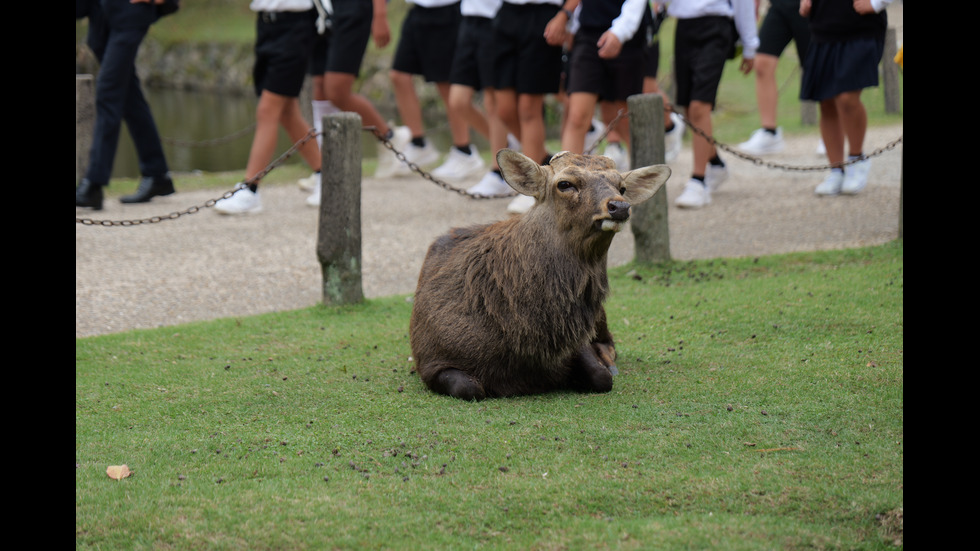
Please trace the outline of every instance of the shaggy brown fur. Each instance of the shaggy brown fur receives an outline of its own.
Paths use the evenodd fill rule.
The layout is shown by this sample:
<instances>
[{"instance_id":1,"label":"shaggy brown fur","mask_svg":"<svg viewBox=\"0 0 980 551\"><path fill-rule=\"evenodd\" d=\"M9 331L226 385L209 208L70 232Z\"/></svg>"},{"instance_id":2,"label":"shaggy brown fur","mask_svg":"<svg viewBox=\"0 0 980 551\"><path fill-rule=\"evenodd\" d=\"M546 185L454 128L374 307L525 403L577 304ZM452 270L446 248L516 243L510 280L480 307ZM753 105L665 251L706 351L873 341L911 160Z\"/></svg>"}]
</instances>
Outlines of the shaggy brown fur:
<instances>
[{"instance_id":1,"label":"shaggy brown fur","mask_svg":"<svg viewBox=\"0 0 980 551\"><path fill-rule=\"evenodd\" d=\"M546 392L561 389L603 393L612 389L612 375L616 373L614 342L606 323L603 303L609 291L606 272L607 252L613 236L629 220L630 206L650 198L669 178L670 168L660 165L619 173L608 157L559 153L544 167L519 153L504 149L496 156L505 180L518 192L536 197L536 204L528 213L492 224L454 229L431 244L420 273L410 325L411 343L417 371L430 390L468 400Z\"/></svg>"}]
</instances>

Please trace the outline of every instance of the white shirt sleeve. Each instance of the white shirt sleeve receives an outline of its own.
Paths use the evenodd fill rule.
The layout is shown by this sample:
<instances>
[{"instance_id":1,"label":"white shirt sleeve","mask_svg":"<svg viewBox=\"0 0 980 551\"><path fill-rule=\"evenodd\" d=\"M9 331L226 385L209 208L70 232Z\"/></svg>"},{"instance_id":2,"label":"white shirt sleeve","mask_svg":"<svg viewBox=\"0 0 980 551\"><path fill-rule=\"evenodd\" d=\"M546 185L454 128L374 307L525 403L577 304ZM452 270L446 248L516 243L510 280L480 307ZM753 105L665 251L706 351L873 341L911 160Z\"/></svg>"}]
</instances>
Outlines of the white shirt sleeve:
<instances>
[{"instance_id":1,"label":"white shirt sleeve","mask_svg":"<svg viewBox=\"0 0 980 551\"><path fill-rule=\"evenodd\" d=\"M648 0L625 0L622 6L620 15L612 22L610 29L617 37L621 43L625 43L633 37L639 28Z\"/></svg>"}]
</instances>

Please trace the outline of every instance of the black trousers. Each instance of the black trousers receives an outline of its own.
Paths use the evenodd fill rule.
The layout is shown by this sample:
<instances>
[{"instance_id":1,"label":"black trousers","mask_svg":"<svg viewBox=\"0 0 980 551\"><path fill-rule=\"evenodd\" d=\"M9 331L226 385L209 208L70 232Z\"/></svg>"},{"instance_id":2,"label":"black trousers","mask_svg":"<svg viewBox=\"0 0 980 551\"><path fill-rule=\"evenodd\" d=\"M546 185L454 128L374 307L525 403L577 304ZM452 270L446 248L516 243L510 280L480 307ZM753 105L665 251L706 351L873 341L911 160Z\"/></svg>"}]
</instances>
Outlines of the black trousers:
<instances>
[{"instance_id":1,"label":"black trousers","mask_svg":"<svg viewBox=\"0 0 980 551\"><path fill-rule=\"evenodd\" d=\"M169 170L155 122L141 88L135 65L137 52L151 25L158 18L153 3L132 3L128 0L97 0L90 3L87 43L100 62L95 92L96 112L93 138L86 178L96 184L105 185L109 183L123 120L125 122L136 147L141 175L153 177L165 176Z\"/></svg>"}]
</instances>

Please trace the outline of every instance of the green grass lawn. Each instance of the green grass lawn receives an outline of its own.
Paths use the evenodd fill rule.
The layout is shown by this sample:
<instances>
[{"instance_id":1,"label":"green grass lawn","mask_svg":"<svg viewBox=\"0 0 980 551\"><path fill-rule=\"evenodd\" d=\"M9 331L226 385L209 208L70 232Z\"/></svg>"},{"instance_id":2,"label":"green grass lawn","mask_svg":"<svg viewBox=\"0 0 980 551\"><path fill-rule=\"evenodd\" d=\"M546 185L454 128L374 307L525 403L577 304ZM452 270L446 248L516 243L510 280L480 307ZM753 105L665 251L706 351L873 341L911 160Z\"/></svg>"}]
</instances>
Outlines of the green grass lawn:
<instances>
[{"instance_id":1,"label":"green grass lawn","mask_svg":"<svg viewBox=\"0 0 980 551\"><path fill-rule=\"evenodd\" d=\"M127 549L869 549L901 548L904 496L903 359L903 247L902 240L871 248L613 269L607 312L617 342L620 374L608 394L561 393L469 403L430 393L414 374L407 334L411 303L403 296L369 300L356 306L315 308L76 339L76 548ZM135 475L120 481L109 479L105 468L126 463Z\"/></svg>"}]
</instances>

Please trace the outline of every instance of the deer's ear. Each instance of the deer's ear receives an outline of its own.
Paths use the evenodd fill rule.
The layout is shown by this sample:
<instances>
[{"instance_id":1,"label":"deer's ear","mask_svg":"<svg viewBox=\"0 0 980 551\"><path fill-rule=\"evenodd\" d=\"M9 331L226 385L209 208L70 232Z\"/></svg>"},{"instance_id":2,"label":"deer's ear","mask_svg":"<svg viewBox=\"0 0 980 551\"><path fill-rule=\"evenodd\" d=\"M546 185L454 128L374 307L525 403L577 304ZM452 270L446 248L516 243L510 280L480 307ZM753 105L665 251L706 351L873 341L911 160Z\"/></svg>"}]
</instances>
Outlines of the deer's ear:
<instances>
[{"instance_id":1,"label":"deer's ear","mask_svg":"<svg viewBox=\"0 0 980 551\"><path fill-rule=\"evenodd\" d=\"M630 203L635 205L644 202L655 194L666 182L671 174L671 169L666 165L654 165L652 166L642 167L623 174L624 178L623 184L626 189L624 196Z\"/></svg>"},{"instance_id":2,"label":"deer's ear","mask_svg":"<svg viewBox=\"0 0 980 551\"><path fill-rule=\"evenodd\" d=\"M540 165L521 153L508 149L502 149L496 154L497 162L504 180L519 193L536 197L542 196L550 177L551 169Z\"/></svg>"}]
</instances>

